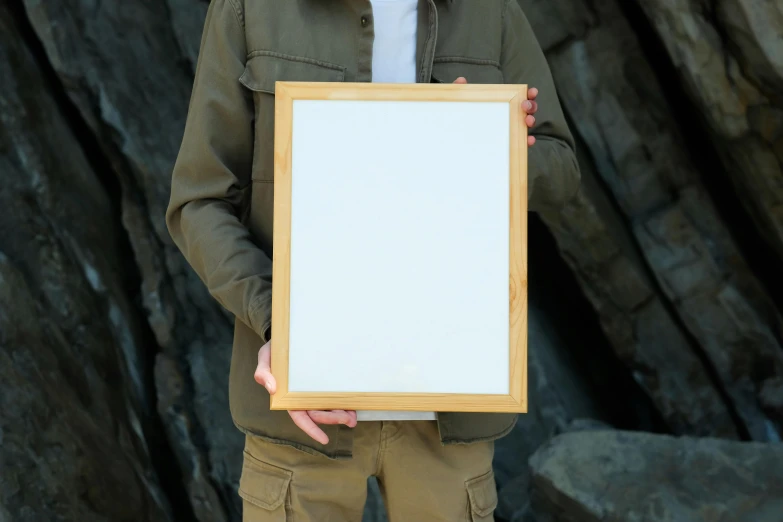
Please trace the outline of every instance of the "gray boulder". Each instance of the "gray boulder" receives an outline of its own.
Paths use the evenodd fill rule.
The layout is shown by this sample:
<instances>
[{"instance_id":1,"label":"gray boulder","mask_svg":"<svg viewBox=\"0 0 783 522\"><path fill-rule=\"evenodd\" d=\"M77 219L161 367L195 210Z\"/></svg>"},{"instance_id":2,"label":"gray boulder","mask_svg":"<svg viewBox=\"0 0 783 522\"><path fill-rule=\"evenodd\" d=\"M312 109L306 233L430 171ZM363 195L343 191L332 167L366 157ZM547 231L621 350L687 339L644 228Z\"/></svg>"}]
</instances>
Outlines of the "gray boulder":
<instances>
[{"instance_id":1,"label":"gray boulder","mask_svg":"<svg viewBox=\"0 0 783 522\"><path fill-rule=\"evenodd\" d=\"M539 522L697 522L780 522L783 518L783 446L756 442L739 442L708 438L677 437L619 431L588 431L564 434L554 438L530 458L534 509Z\"/></svg>"}]
</instances>

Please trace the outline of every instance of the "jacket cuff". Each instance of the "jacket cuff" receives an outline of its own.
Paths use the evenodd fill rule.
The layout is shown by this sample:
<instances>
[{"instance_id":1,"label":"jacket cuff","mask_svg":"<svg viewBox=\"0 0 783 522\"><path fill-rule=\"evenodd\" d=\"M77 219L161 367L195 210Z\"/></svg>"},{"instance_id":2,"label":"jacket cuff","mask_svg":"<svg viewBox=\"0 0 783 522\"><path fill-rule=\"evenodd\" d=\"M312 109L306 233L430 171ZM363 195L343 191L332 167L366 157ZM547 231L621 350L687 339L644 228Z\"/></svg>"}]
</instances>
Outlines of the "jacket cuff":
<instances>
[{"instance_id":1,"label":"jacket cuff","mask_svg":"<svg viewBox=\"0 0 783 522\"><path fill-rule=\"evenodd\" d=\"M261 338L265 345L271 338L271 295L261 295L252 301L248 311L249 327Z\"/></svg>"}]
</instances>

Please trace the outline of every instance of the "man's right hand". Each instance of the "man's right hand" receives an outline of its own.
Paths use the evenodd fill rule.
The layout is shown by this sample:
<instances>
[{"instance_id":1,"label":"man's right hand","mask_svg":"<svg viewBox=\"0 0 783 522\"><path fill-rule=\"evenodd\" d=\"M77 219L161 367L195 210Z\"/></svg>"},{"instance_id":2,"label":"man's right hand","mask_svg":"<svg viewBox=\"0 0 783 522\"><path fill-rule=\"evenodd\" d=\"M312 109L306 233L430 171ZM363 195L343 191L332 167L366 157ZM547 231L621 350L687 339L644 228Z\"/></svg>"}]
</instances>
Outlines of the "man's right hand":
<instances>
[{"instance_id":1,"label":"man's right hand","mask_svg":"<svg viewBox=\"0 0 783 522\"><path fill-rule=\"evenodd\" d=\"M331 425L343 424L352 428L357 425L357 416L355 411L336 410L325 411L308 410L310 411L288 411L289 415L297 426L310 437L325 446L329 441L328 436L317 424ZM272 396L276 391L276 381L271 372L271 343L267 342L258 352L258 365L254 377L257 382L266 388Z\"/></svg>"}]
</instances>

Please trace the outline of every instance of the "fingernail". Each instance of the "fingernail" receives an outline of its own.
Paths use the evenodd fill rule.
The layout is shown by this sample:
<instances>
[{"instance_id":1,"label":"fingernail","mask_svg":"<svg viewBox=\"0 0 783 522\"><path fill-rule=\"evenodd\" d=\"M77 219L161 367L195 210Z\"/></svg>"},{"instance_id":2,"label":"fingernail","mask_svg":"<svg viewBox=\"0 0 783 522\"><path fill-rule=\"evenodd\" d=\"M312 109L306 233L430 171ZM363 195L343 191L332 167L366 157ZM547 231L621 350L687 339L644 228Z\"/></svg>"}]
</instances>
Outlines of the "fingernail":
<instances>
[{"instance_id":1,"label":"fingernail","mask_svg":"<svg viewBox=\"0 0 783 522\"><path fill-rule=\"evenodd\" d=\"M266 385L265 383L265 389L266 387L267 391L271 393L271 386L268 382Z\"/></svg>"},{"instance_id":2,"label":"fingernail","mask_svg":"<svg viewBox=\"0 0 783 522\"><path fill-rule=\"evenodd\" d=\"M532 107L532 103L530 101L526 101L525 104L525 108L527 109L531 109Z\"/></svg>"}]
</instances>

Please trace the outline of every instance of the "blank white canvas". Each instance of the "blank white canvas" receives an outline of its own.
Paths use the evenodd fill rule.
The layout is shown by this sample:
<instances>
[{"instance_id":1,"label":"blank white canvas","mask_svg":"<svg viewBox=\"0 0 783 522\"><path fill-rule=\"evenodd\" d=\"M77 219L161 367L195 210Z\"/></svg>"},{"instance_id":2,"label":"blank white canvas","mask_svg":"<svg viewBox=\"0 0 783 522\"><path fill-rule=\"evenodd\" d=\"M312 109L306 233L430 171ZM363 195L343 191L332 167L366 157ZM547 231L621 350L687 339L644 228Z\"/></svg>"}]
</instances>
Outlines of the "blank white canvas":
<instances>
[{"instance_id":1,"label":"blank white canvas","mask_svg":"<svg viewBox=\"0 0 783 522\"><path fill-rule=\"evenodd\" d=\"M289 367L289 392L380 392L509 394L509 103L392 101L294 100L293 109Z\"/></svg>"}]
</instances>

